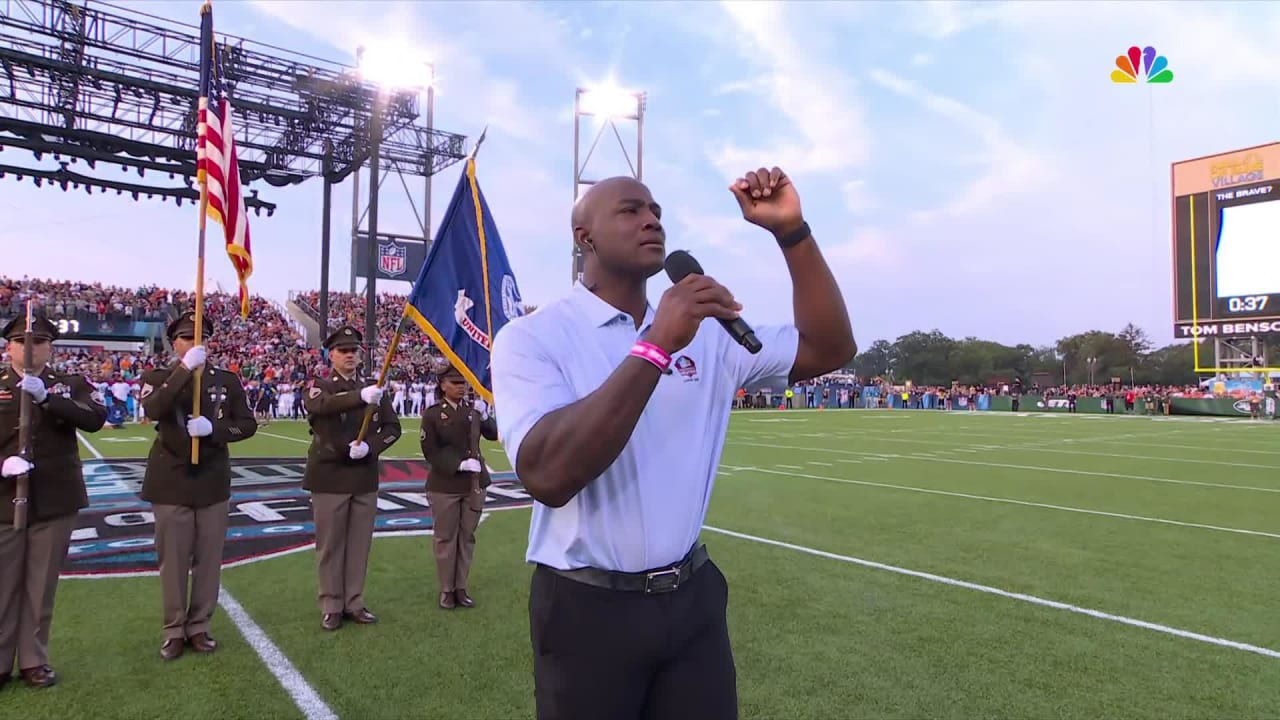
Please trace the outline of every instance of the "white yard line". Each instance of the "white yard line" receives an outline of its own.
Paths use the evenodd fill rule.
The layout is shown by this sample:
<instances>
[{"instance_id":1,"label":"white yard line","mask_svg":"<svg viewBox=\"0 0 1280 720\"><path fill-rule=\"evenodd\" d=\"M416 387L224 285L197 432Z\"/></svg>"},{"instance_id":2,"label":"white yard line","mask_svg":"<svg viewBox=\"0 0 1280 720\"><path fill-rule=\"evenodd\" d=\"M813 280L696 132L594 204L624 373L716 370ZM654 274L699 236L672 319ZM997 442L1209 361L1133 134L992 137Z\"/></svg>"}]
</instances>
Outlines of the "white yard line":
<instances>
[{"instance_id":1,"label":"white yard line","mask_svg":"<svg viewBox=\"0 0 1280 720\"><path fill-rule=\"evenodd\" d=\"M1252 653L1275 659L1280 659L1280 651L1149 622L1025 594L1008 591L993 587L933 574L824 551L771 539L745 534L704 524L703 529L741 539L791 550L816 556L926 580L955 587L959 587L984 593L1127 625L1218 646Z\"/></svg>"},{"instance_id":2,"label":"white yard line","mask_svg":"<svg viewBox=\"0 0 1280 720\"><path fill-rule=\"evenodd\" d=\"M219 602L245 639L261 659L272 674L292 699L295 705L308 720L337 720L337 715L324 701L313 686L309 684L280 648L262 630L233 596L224 587L219 590Z\"/></svg>"},{"instance_id":3,"label":"white yard line","mask_svg":"<svg viewBox=\"0 0 1280 720\"><path fill-rule=\"evenodd\" d=\"M81 432L77 431L77 437L86 449L97 459L104 459L104 455L95 448Z\"/></svg>"},{"instance_id":4,"label":"white yard line","mask_svg":"<svg viewBox=\"0 0 1280 720\"><path fill-rule=\"evenodd\" d=\"M305 444L310 444L310 440L268 432L260 429L255 433L257 435L292 441L295 442Z\"/></svg>"},{"instance_id":5,"label":"white yard line","mask_svg":"<svg viewBox=\"0 0 1280 720\"><path fill-rule=\"evenodd\" d=\"M1044 447L1024 447L1016 450L1020 452L1043 452L1104 457L1174 463L1188 463L1275 470L1280 470L1280 466L1212 460L1153 456L1057 449Z\"/></svg>"},{"instance_id":6,"label":"white yard line","mask_svg":"<svg viewBox=\"0 0 1280 720\"><path fill-rule=\"evenodd\" d=\"M1218 446L1214 447L1194 446L1181 444L1136 442L1120 439L1126 436L1118 436L1114 439L1104 438L1096 441L1103 443L1151 447L1158 447L1202 452L1259 454L1264 455L1280 455L1280 451Z\"/></svg>"},{"instance_id":7,"label":"white yard line","mask_svg":"<svg viewBox=\"0 0 1280 720\"><path fill-rule=\"evenodd\" d=\"M931 458L920 458L909 455L882 453L873 453L826 448L802 447L791 445L775 445L756 442L742 442L732 441L728 444L795 450L806 452L823 452L861 456L959 464L1035 471L1042 472L1138 480L1161 483L1271 493L1280 493L1280 488L1275 488L1184 480L1157 477L1050 467L963 460L952 458L935 457Z\"/></svg>"},{"instance_id":8,"label":"white yard line","mask_svg":"<svg viewBox=\"0 0 1280 720\"><path fill-rule=\"evenodd\" d=\"M754 472L791 477L797 477L838 483L900 490L952 497L1016 505L1137 521L1163 524L1222 532L1280 539L1280 533L1269 532L1196 523L1107 511L1095 510L997 497L893 484L790 472L786 472L751 466L736 466L724 465L726 469L744 472Z\"/></svg>"}]
</instances>

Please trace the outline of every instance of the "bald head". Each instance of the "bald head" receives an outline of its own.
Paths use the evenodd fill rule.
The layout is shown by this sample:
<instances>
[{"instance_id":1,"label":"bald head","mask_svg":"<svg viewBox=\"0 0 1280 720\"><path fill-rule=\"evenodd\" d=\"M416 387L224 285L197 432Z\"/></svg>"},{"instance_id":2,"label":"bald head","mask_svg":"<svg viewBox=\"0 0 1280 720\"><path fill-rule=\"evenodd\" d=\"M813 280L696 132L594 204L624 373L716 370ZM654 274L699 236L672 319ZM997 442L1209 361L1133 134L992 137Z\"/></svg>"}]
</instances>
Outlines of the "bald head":
<instances>
[{"instance_id":1,"label":"bald head","mask_svg":"<svg viewBox=\"0 0 1280 720\"><path fill-rule=\"evenodd\" d=\"M631 176L615 176L600 181L590 186L574 205L571 215L571 230L576 232L579 228L588 229L599 208L617 202L618 198L632 197L653 201L648 187Z\"/></svg>"}]
</instances>

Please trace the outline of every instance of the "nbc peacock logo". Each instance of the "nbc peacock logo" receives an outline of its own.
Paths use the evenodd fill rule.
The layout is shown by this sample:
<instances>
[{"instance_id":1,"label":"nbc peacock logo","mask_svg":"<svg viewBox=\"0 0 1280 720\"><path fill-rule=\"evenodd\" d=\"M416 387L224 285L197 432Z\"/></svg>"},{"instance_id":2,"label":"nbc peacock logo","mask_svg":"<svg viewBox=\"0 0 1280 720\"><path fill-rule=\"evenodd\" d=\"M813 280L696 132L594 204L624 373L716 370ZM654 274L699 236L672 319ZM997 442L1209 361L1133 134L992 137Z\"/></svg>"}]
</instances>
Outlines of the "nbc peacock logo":
<instances>
[{"instance_id":1,"label":"nbc peacock logo","mask_svg":"<svg viewBox=\"0 0 1280 720\"><path fill-rule=\"evenodd\" d=\"M1141 49L1136 46L1131 46L1126 55L1117 56L1115 63L1118 69L1112 71L1110 76L1113 83L1170 83L1174 76L1168 65L1166 57L1159 55L1154 47L1150 46Z\"/></svg>"}]
</instances>

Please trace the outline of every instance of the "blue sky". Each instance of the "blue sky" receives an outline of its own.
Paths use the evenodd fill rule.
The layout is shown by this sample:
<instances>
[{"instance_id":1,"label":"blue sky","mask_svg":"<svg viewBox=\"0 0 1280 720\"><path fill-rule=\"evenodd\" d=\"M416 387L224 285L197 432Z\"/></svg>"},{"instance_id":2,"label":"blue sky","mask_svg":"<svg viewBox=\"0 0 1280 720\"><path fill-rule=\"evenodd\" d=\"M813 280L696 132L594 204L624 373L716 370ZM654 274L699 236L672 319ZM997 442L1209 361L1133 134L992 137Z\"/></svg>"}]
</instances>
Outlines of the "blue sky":
<instances>
[{"instance_id":1,"label":"blue sky","mask_svg":"<svg viewBox=\"0 0 1280 720\"><path fill-rule=\"evenodd\" d=\"M758 325L790 319L790 281L769 236L742 221L726 185L745 169L776 164L792 174L813 230L841 282L862 346L920 328L1039 345L1073 332L1137 322L1160 344L1171 340L1169 163L1280 139L1280 96L1274 90L1280 6L1267 3L862 3L566 2L541 4L221 0L215 4L218 30L351 64L356 45L392 42L416 47L438 65L437 126L473 137L490 125L478 171L527 302L541 304L569 289L573 87L609 78L649 93L644 142L645 179L665 208L670 248L687 248L742 300L747 321ZM190 206L56 192L7 181L0 184L4 273L55 275L128 284L193 285L196 214ZM262 190L281 210L251 220L256 266L251 289L273 297L318 286L320 184ZM1168 60L1176 80L1164 87L1110 83L1114 58L1133 45L1154 45ZM333 277L336 288L347 287L351 194L344 184L335 195ZM409 233L414 219L398 185L384 190L380 229ZM616 144L602 143L586 174L598 177L626 172ZM144 2L146 12L194 24L198 3ZM461 166L437 175L433 219L440 219ZM233 288L231 264L214 245L207 277ZM658 276L649 290L655 303L668 283Z\"/></svg>"}]
</instances>

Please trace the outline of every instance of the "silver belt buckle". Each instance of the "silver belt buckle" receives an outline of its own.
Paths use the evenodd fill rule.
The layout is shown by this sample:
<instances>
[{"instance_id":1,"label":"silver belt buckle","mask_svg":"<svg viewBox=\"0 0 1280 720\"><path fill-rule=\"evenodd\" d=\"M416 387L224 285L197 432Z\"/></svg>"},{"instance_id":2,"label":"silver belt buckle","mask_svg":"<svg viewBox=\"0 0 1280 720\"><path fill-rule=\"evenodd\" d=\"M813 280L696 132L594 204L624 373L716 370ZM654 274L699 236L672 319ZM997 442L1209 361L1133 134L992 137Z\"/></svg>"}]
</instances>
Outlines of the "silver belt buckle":
<instances>
[{"instance_id":1,"label":"silver belt buckle","mask_svg":"<svg viewBox=\"0 0 1280 720\"><path fill-rule=\"evenodd\" d=\"M680 568L672 568L667 570L657 571L646 574L644 591L646 595L650 594L671 592L678 589L680 572Z\"/></svg>"}]
</instances>

